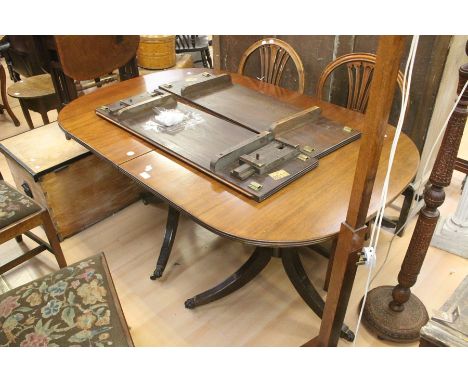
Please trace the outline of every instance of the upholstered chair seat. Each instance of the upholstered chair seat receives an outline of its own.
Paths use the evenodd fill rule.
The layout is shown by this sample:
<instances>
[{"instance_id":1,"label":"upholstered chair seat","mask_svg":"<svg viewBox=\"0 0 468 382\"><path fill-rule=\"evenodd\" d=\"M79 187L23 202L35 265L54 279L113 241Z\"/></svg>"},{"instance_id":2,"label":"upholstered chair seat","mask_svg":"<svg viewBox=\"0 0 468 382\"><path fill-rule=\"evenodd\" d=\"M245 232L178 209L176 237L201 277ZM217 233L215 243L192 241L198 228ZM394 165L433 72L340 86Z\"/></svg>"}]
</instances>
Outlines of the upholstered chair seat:
<instances>
[{"instance_id":1,"label":"upholstered chair seat","mask_svg":"<svg viewBox=\"0 0 468 382\"><path fill-rule=\"evenodd\" d=\"M102 253L96 256L88 258L58 271L0 295L0 346L133 346L132 342L107 265L104 254Z\"/></svg>"},{"instance_id":2,"label":"upholstered chair seat","mask_svg":"<svg viewBox=\"0 0 468 382\"><path fill-rule=\"evenodd\" d=\"M0 229L12 224L32 214L40 211L41 207L31 199L21 193L1 179L0 184Z\"/></svg>"}]
</instances>

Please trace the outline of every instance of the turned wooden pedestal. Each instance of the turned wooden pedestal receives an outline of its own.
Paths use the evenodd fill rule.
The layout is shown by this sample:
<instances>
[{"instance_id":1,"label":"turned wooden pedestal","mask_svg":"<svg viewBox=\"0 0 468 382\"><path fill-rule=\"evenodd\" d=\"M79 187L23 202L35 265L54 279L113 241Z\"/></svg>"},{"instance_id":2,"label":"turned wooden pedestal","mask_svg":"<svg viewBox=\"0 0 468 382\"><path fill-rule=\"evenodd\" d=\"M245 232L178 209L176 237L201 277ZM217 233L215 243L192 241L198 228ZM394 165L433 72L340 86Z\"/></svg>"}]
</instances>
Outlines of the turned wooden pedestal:
<instances>
[{"instance_id":1,"label":"turned wooden pedestal","mask_svg":"<svg viewBox=\"0 0 468 382\"><path fill-rule=\"evenodd\" d=\"M468 113L468 88L464 93L450 119L430 177L424 195L425 205L421 211L407 251L398 276L398 283L396 287L383 286L373 289L368 293L363 315L363 323L380 338L400 342L411 342L419 339L421 327L428 321L428 314L422 302L415 296L411 294L410 288L415 284L433 235L440 215L438 208L444 202L445 196L444 188L450 184L458 151L466 122ZM458 95L468 80L468 64L464 64L459 71Z\"/></svg>"}]
</instances>

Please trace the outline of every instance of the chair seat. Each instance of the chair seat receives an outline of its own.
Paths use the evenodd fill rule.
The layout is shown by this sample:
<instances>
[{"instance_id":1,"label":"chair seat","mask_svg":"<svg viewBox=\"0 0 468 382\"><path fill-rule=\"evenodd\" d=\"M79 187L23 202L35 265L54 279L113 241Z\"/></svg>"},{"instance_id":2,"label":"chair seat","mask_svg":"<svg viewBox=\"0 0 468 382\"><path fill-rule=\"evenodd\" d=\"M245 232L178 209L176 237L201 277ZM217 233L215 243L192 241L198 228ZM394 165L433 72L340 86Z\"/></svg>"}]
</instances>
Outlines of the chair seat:
<instances>
[{"instance_id":1,"label":"chair seat","mask_svg":"<svg viewBox=\"0 0 468 382\"><path fill-rule=\"evenodd\" d=\"M29 99L33 98L37 98L55 95L55 89L53 84L52 79L50 74L42 74L34 76L25 78L24 77L21 81L13 83L8 89L8 95L14 98Z\"/></svg>"},{"instance_id":2,"label":"chair seat","mask_svg":"<svg viewBox=\"0 0 468 382\"><path fill-rule=\"evenodd\" d=\"M133 346L131 338L119 303L107 265L104 254L100 254L86 259L44 277L12 290L0 296L0 347L5 346Z\"/></svg>"},{"instance_id":3,"label":"chair seat","mask_svg":"<svg viewBox=\"0 0 468 382\"><path fill-rule=\"evenodd\" d=\"M41 210L43 208L30 198L26 196L4 181L0 181L0 229L10 225L20 220Z\"/></svg>"}]
</instances>

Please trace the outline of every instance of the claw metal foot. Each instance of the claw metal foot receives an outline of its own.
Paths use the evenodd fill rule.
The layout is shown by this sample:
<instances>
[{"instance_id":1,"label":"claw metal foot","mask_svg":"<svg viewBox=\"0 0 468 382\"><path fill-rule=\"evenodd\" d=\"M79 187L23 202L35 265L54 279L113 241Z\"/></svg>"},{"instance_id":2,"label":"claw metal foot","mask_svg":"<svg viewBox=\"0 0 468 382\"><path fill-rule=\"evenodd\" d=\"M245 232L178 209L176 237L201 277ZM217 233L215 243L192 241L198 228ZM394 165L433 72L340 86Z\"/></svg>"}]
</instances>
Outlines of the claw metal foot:
<instances>
[{"instance_id":1,"label":"claw metal foot","mask_svg":"<svg viewBox=\"0 0 468 382\"><path fill-rule=\"evenodd\" d=\"M191 299L186 300L184 304L185 306L185 308L190 309L194 309L196 306L195 299L193 298L189 298Z\"/></svg>"},{"instance_id":2,"label":"claw metal foot","mask_svg":"<svg viewBox=\"0 0 468 382\"><path fill-rule=\"evenodd\" d=\"M158 278L162 277L164 269L164 267L158 265L151 276L150 277L151 280L156 280Z\"/></svg>"}]
</instances>

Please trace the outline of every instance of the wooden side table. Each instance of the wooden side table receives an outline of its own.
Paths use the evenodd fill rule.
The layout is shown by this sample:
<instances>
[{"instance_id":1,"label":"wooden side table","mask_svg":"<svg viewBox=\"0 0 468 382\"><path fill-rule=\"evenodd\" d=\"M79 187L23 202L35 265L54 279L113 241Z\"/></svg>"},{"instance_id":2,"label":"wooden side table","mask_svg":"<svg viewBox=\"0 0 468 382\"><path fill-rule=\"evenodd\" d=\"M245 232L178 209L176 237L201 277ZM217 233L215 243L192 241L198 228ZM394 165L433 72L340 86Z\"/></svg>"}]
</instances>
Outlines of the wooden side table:
<instances>
[{"instance_id":1,"label":"wooden side table","mask_svg":"<svg viewBox=\"0 0 468 382\"><path fill-rule=\"evenodd\" d=\"M48 111L56 109L59 107L59 101L54 88L51 77L48 73L40 75L29 77L13 84L8 89L8 95L19 100L23 113L30 129L33 129L34 127L29 111L30 110L40 113L44 124L50 123L47 114Z\"/></svg>"},{"instance_id":2,"label":"wooden side table","mask_svg":"<svg viewBox=\"0 0 468 382\"><path fill-rule=\"evenodd\" d=\"M141 190L135 183L120 173L108 163L91 154L89 150L74 141L66 139L56 121L6 139L0 142L0 152L4 154L17 188L49 210L54 225L60 240L73 235L124 208L139 199Z\"/></svg>"}]
</instances>

